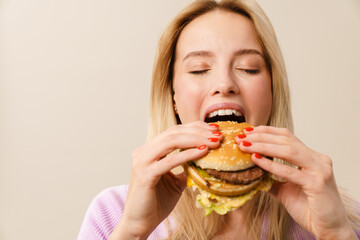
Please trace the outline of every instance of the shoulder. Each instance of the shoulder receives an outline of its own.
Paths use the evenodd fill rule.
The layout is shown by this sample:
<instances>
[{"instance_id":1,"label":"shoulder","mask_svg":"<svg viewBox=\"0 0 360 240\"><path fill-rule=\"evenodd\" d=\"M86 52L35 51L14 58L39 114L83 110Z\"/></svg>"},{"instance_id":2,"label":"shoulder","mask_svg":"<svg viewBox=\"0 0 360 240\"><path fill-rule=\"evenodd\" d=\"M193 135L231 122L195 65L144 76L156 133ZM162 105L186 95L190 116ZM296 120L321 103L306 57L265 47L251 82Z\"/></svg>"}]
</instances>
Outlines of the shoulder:
<instances>
[{"instance_id":1,"label":"shoulder","mask_svg":"<svg viewBox=\"0 0 360 240\"><path fill-rule=\"evenodd\" d=\"M90 204L89 206L82 224L78 238L79 240L86 239L88 240L93 239L108 239L111 233L120 219L122 215L124 209L125 201L128 190L128 185L121 185L119 186L111 187L104 190L97 194Z\"/></svg>"},{"instance_id":2,"label":"shoulder","mask_svg":"<svg viewBox=\"0 0 360 240\"><path fill-rule=\"evenodd\" d=\"M118 186L110 187L102 191L98 194L95 197L92 201L91 205L98 206L114 208L119 210L123 208L128 191L128 185L120 185Z\"/></svg>"},{"instance_id":3,"label":"shoulder","mask_svg":"<svg viewBox=\"0 0 360 240\"><path fill-rule=\"evenodd\" d=\"M109 223L113 223L116 225L122 214L124 209L125 203L126 198L128 190L128 185L121 185L119 186L111 187L104 190L99 193L92 201L88 209L88 213L93 217L95 217L100 220L105 220Z\"/></svg>"}]
</instances>

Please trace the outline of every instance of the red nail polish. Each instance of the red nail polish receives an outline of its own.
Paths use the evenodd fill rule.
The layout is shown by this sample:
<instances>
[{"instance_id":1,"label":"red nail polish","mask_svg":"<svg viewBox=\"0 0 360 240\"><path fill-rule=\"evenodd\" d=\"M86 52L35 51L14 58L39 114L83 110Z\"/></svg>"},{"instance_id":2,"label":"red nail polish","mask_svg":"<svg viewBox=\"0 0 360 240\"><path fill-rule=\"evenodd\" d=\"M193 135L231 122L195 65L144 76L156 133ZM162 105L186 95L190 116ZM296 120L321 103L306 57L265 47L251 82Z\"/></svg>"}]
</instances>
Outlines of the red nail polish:
<instances>
[{"instance_id":1,"label":"red nail polish","mask_svg":"<svg viewBox=\"0 0 360 240\"><path fill-rule=\"evenodd\" d=\"M218 124L210 123L209 126L213 128L218 128L220 126Z\"/></svg>"},{"instance_id":2,"label":"red nail polish","mask_svg":"<svg viewBox=\"0 0 360 240\"><path fill-rule=\"evenodd\" d=\"M218 142L219 139L217 138L209 138L207 139L211 142Z\"/></svg>"},{"instance_id":3,"label":"red nail polish","mask_svg":"<svg viewBox=\"0 0 360 240\"><path fill-rule=\"evenodd\" d=\"M246 137L246 135L244 134L240 134L236 136L241 139L242 139Z\"/></svg>"},{"instance_id":4,"label":"red nail polish","mask_svg":"<svg viewBox=\"0 0 360 240\"><path fill-rule=\"evenodd\" d=\"M221 136L222 133L220 132L213 132L213 135L216 136Z\"/></svg>"},{"instance_id":5,"label":"red nail polish","mask_svg":"<svg viewBox=\"0 0 360 240\"><path fill-rule=\"evenodd\" d=\"M251 127L246 127L245 130L249 132L255 130Z\"/></svg>"},{"instance_id":6,"label":"red nail polish","mask_svg":"<svg viewBox=\"0 0 360 240\"><path fill-rule=\"evenodd\" d=\"M259 159L261 159L261 155L258 153L254 153L254 156Z\"/></svg>"},{"instance_id":7,"label":"red nail polish","mask_svg":"<svg viewBox=\"0 0 360 240\"><path fill-rule=\"evenodd\" d=\"M204 150L206 147L206 145L202 145L197 148L200 150Z\"/></svg>"},{"instance_id":8,"label":"red nail polish","mask_svg":"<svg viewBox=\"0 0 360 240\"><path fill-rule=\"evenodd\" d=\"M243 141L243 146L248 147L252 145L251 143L247 141Z\"/></svg>"}]
</instances>

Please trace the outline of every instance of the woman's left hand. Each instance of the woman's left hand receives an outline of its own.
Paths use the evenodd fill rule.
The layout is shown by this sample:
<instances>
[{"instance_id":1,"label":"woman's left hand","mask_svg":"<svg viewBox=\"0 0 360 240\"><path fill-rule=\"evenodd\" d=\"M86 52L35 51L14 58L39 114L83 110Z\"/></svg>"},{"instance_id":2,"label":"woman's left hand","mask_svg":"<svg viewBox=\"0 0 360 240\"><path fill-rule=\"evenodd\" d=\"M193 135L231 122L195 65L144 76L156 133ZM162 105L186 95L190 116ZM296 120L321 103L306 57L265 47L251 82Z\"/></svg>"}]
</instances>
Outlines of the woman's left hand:
<instances>
[{"instance_id":1,"label":"woman's left hand","mask_svg":"<svg viewBox=\"0 0 360 240\"><path fill-rule=\"evenodd\" d=\"M303 227L314 234L319 239L358 239L351 227L347 218L345 209L341 200L335 181L331 159L327 156L319 153L309 148L291 133L288 129L265 126L259 126L244 132L246 137L241 139L236 137L236 141L242 151L252 153L252 158L253 162L265 170L273 174L286 180L286 183L275 182L271 190L271 192L284 206L295 221ZM282 159L299 167L298 169L269 160L261 155Z\"/></svg>"}]
</instances>

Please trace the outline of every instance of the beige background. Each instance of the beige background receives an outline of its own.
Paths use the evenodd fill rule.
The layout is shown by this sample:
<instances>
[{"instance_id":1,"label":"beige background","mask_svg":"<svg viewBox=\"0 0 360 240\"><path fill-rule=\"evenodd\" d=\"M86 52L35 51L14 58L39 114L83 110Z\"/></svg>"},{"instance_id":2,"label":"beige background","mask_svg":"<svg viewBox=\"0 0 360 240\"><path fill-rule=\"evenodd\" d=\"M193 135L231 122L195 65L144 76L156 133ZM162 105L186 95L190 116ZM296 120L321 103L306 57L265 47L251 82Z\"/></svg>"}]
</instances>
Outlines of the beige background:
<instances>
[{"instance_id":1,"label":"beige background","mask_svg":"<svg viewBox=\"0 0 360 240\"><path fill-rule=\"evenodd\" d=\"M96 1L92 0L1 0L0 5L1 10L0 63L0 105L1 116L0 127L1 144L0 159L0 239L12 240L19 239L75 239L87 208L92 198L105 187L128 183L132 149L144 143L147 131L149 90L153 58L157 41L164 27L177 12L190 1L178 0L131 1L113 0ZM332 157L338 184L360 199L359 174L360 163L358 155L360 128L360 2L356 0L331 1L325 0L311 1L260 0L260 3L271 19L277 32L287 65L291 85L296 131L297 136L309 146Z\"/></svg>"}]
</instances>

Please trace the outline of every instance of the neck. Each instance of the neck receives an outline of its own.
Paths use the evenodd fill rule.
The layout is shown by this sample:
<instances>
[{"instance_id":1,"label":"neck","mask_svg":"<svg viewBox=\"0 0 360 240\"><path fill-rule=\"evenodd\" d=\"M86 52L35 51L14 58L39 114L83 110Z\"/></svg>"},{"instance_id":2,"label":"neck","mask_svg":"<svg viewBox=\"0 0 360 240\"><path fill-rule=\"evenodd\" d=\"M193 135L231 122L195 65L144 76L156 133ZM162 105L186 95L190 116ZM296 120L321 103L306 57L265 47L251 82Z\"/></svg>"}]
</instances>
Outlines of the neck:
<instances>
[{"instance_id":1,"label":"neck","mask_svg":"<svg viewBox=\"0 0 360 240\"><path fill-rule=\"evenodd\" d=\"M218 239L216 237L219 239L224 239L225 236L227 240L228 239L248 239L248 233L245 225L246 217L246 213L245 215L246 210L242 207L230 212L224 216L224 225L218 233L217 233L214 239Z\"/></svg>"},{"instance_id":2,"label":"neck","mask_svg":"<svg viewBox=\"0 0 360 240\"><path fill-rule=\"evenodd\" d=\"M228 213L225 217L225 222L227 225L233 229L239 228L239 224L241 226L245 226L245 222L246 218L245 216L245 212L244 208L239 208L235 210Z\"/></svg>"}]
</instances>

